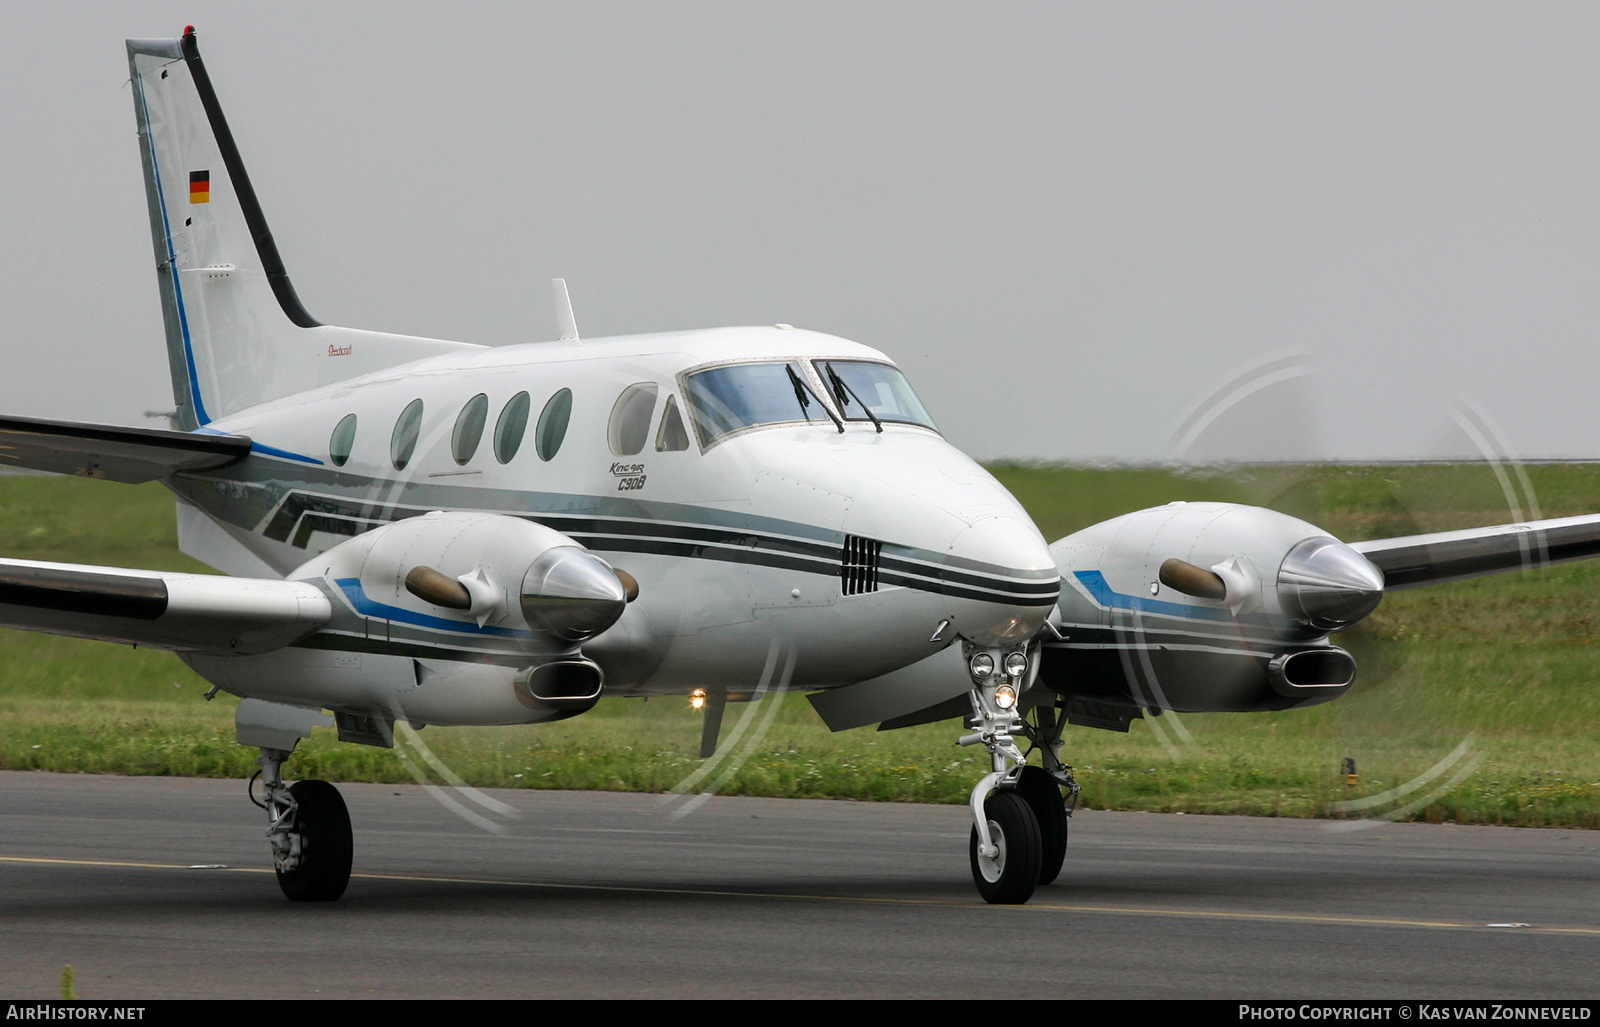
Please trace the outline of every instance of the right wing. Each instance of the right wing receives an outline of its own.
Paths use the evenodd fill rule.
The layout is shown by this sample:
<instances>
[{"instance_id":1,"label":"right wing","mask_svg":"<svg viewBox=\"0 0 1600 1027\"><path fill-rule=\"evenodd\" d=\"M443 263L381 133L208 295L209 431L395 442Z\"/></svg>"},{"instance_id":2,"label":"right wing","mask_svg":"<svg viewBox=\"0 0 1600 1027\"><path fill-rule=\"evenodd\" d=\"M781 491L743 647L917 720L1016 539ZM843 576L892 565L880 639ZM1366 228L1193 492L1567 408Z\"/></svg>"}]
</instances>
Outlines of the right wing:
<instances>
[{"instance_id":1,"label":"right wing","mask_svg":"<svg viewBox=\"0 0 1600 1027\"><path fill-rule=\"evenodd\" d=\"M173 650L227 654L253 654L271 651L311 635L328 623L333 611L329 597L309 582L248 578L0 559L0 626Z\"/></svg>"},{"instance_id":2,"label":"right wing","mask_svg":"<svg viewBox=\"0 0 1600 1027\"><path fill-rule=\"evenodd\" d=\"M252 441L244 436L184 432L6 416L0 418L0 461L13 466L136 484L171 476L180 471L212 470L236 463L251 453Z\"/></svg>"},{"instance_id":3,"label":"right wing","mask_svg":"<svg viewBox=\"0 0 1600 1027\"><path fill-rule=\"evenodd\" d=\"M1383 573L1385 592L1513 570L1535 568L1551 563L1600 556L1600 515L1587 515L1462 530L1349 543L1350 547L1363 555Z\"/></svg>"}]
</instances>

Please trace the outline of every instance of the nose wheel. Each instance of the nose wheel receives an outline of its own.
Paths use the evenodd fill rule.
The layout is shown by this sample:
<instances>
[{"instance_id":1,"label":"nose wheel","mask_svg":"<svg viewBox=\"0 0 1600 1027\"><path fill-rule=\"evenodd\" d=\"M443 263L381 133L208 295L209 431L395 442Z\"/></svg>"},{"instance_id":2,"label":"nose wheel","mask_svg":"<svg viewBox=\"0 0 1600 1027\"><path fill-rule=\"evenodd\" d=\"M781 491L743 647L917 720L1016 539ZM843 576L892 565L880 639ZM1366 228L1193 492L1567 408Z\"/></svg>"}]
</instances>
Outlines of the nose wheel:
<instances>
[{"instance_id":1,"label":"nose wheel","mask_svg":"<svg viewBox=\"0 0 1600 1027\"><path fill-rule=\"evenodd\" d=\"M984 804L984 814L990 842L987 854L976 825L970 833L969 853L974 882L982 898L991 904L1021 904L1027 902L1040 882L1041 864L1043 856L1039 823L1028 801L1017 790L1006 790L993 793Z\"/></svg>"}]
</instances>

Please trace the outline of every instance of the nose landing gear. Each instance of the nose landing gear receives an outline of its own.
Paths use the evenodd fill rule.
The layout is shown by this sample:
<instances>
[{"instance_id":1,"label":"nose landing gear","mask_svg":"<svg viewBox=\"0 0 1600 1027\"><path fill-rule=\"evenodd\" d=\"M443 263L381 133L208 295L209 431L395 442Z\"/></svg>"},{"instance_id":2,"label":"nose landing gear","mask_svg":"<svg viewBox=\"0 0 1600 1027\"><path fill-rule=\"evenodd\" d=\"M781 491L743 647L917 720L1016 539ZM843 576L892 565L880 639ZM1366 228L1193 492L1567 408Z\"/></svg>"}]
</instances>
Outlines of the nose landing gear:
<instances>
[{"instance_id":1,"label":"nose landing gear","mask_svg":"<svg viewBox=\"0 0 1600 1027\"><path fill-rule=\"evenodd\" d=\"M969 855L975 886L986 902L997 904L1025 904L1037 886L1054 882L1063 866L1067 840L1067 821L1072 810L1062 798L1065 787L1075 807L1078 789L1069 767L1059 761L1059 739L1062 726L1053 707L1035 708L1033 725L1026 723L1019 709L1030 662L1023 653L1005 654L967 644L963 646L974 685L968 695L972 706L971 733L958 740L962 746L983 744L991 756L992 770L977 783L969 801L975 823L969 839ZM1045 768L1028 766L1012 735L1019 730L1042 751Z\"/></svg>"}]
</instances>

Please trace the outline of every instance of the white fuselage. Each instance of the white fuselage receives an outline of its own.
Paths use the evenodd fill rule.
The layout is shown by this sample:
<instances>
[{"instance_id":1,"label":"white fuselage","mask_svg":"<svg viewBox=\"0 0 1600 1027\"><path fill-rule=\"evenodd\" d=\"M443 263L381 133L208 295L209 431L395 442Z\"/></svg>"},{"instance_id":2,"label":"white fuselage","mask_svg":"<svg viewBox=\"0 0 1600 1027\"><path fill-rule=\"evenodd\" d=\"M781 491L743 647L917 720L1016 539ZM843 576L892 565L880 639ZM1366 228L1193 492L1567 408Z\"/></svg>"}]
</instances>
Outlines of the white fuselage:
<instances>
[{"instance_id":1,"label":"white fuselage","mask_svg":"<svg viewBox=\"0 0 1600 1027\"><path fill-rule=\"evenodd\" d=\"M489 512L530 519L564 534L637 579L640 593L617 624L582 647L605 670L607 694L651 694L711 687L747 695L768 672L776 642L793 659L790 687L826 688L871 678L924 659L961 636L985 645L1026 644L1054 603L1058 577L1046 544L1020 505L993 477L928 427L842 418L842 433L819 402L838 408L811 360L825 358L889 363L876 350L820 333L780 328L731 328L586 341L542 343L447 354L243 410L207 426L255 440L253 457L220 473L176 479L185 551L226 571L327 579L326 590L339 602L338 571L318 564L318 556L374 528L437 510ZM522 720L513 704L495 698L509 669L479 665L415 637L413 650L350 654L300 646L259 657L194 657L195 668L240 694L318 705L387 708L430 723ZM803 370L814 402L811 419L749 427L706 442L687 406L685 374L727 362L787 362ZM464 462L457 438L460 413L479 394L487 398L481 441ZM526 426L514 456L496 445L501 411L527 392ZM570 420L552 453L538 422L549 399L570 389ZM653 408L619 429L619 399L640 384L654 387ZM335 466L329 440L352 413L356 425L343 466ZM412 450L397 468L396 447L405 448L404 410L422 401ZM670 439L669 399L687 427L687 445ZM422 616L428 605L398 589L393 602ZM482 696L468 702L467 679L481 679ZM427 684L455 679L456 692Z\"/></svg>"}]
</instances>

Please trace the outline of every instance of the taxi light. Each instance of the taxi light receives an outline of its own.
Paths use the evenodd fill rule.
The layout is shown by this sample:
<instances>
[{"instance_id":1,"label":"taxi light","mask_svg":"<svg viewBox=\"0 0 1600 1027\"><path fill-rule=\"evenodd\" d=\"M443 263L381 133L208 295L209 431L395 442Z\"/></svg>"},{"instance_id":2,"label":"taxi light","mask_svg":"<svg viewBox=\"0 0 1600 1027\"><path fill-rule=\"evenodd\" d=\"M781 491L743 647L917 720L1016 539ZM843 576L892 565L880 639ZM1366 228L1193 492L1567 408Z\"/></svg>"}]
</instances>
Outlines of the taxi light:
<instances>
[{"instance_id":1,"label":"taxi light","mask_svg":"<svg viewBox=\"0 0 1600 1027\"><path fill-rule=\"evenodd\" d=\"M702 688L698 688L693 690L690 696L690 702L692 709L699 710L705 706L706 700L706 691Z\"/></svg>"},{"instance_id":2,"label":"taxi light","mask_svg":"<svg viewBox=\"0 0 1600 1027\"><path fill-rule=\"evenodd\" d=\"M1015 690L1009 685L1002 685L995 692L995 705L1002 710L1010 710L1016 705L1017 697Z\"/></svg>"}]
</instances>

